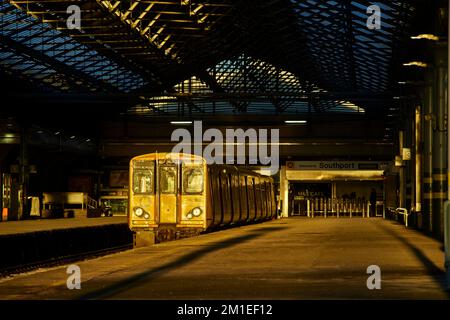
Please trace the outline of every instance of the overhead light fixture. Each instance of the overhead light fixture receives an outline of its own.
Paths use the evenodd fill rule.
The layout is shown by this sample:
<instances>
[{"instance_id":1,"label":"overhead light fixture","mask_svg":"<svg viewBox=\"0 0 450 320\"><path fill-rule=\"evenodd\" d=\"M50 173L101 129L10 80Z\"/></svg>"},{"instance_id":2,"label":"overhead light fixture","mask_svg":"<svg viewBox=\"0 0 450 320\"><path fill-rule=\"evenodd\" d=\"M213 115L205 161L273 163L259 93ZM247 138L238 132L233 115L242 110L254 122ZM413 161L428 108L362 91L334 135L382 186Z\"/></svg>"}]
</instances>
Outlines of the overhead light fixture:
<instances>
[{"instance_id":1,"label":"overhead light fixture","mask_svg":"<svg viewBox=\"0 0 450 320\"><path fill-rule=\"evenodd\" d=\"M192 121L171 121L170 124L175 125L191 125L192 123Z\"/></svg>"},{"instance_id":2,"label":"overhead light fixture","mask_svg":"<svg viewBox=\"0 0 450 320\"><path fill-rule=\"evenodd\" d=\"M428 64L423 62L417 61L412 61L414 62L404 63L403 62L403 66L415 66L424 68L428 67Z\"/></svg>"},{"instance_id":3,"label":"overhead light fixture","mask_svg":"<svg viewBox=\"0 0 450 320\"><path fill-rule=\"evenodd\" d=\"M75 136L71 136L70 139L75 139L76 137Z\"/></svg>"},{"instance_id":4,"label":"overhead light fixture","mask_svg":"<svg viewBox=\"0 0 450 320\"><path fill-rule=\"evenodd\" d=\"M58 131L53 134L57 135L61 135L59 134L62 132Z\"/></svg>"},{"instance_id":5,"label":"overhead light fixture","mask_svg":"<svg viewBox=\"0 0 450 320\"><path fill-rule=\"evenodd\" d=\"M305 120L287 120L286 119L285 124L305 124L308 122Z\"/></svg>"},{"instance_id":6,"label":"overhead light fixture","mask_svg":"<svg viewBox=\"0 0 450 320\"><path fill-rule=\"evenodd\" d=\"M411 36L411 39L416 40L422 40L422 39L434 41L439 41L440 39L439 37L432 34L420 34L416 36Z\"/></svg>"}]
</instances>

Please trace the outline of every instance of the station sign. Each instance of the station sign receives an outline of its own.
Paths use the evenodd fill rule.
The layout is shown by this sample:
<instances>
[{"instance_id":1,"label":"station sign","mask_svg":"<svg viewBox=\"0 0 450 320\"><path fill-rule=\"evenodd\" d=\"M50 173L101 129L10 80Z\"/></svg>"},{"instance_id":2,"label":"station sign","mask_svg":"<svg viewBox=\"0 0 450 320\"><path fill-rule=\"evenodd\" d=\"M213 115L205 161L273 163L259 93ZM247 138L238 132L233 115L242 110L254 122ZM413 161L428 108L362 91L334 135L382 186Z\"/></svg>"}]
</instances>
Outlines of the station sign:
<instances>
[{"instance_id":1,"label":"station sign","mask_svg":"<svg viewBox=\"0 0 450 320\"><path fill-rule=\"evenodd\" d=\"M409 148L403 148L402 151L402 158L404 161L408 161L411 160L411 154L412 156L411 149Z\"/></svg>"},{"instance_id":2,"label":"station sign","mask_svg":"<svg viewBox=\"0 0 450 320\"><path fill-rule=\"evenodd\" d=\"M389 166L389 162L363 161L304 161L286 161L286 170L309 170L313 171L334 170L386 170Z\"/></svg>"}]
</instances>

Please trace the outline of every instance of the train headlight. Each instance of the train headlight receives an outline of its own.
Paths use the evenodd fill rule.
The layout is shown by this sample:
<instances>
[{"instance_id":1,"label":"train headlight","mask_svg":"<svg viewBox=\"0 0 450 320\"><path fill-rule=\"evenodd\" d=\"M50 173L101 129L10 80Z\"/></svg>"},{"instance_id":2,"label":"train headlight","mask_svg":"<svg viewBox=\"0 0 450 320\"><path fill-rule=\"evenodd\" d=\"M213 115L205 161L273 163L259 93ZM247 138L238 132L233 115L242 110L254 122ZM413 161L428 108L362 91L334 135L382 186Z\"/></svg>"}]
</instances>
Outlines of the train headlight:
<instances>
[{"instance_id":1,"label":"train headlight","mask_svg":"<svg viewBox=\"0 0 450 320\"><path fill-rule=\"evenodd\" d=\"M134 212L137 217L142 217L144 214L144 210L142 208L138 207L134 209Z\"/></svg>"},{"instance_id":2,"label":"train headlight","mask_svg":"<svg viewBox=\"0 0 450 320\"><path fill-rule=\"evenodd\" d=\"M192 219L193 217L192 213L189 213L187 216L188 219Z\"/></svg>"},{"instance_id":3,"label":"train headlight","mask_svg":"<svg viewBox=\"0 0 450 320\"><path fill-rule=\"evenodd\" d=\"M202 213L202 212L201 208L197 207L192 210L192 215L195 217L199 217Z\"/></svg>"}]
</instances>

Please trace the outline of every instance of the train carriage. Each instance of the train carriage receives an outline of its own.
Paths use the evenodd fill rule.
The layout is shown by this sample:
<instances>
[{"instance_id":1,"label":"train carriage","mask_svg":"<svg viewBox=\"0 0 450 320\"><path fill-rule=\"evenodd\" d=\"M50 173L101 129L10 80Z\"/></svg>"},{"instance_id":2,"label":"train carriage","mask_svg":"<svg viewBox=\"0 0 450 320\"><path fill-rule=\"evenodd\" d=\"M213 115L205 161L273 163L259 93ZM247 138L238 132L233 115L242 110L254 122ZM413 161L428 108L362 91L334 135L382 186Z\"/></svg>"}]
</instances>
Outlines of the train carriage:
<instances>
[{"instance_id":1,"label":"train carriage","mask_svg":"<svg viewBox=\"0 0 450 320\"><path fill-rule=\"evenodd\" d=\"M135 157L130 162L130 180L128 220L130 229L135 232L136 242L153 242L154 236L157 241L174 239L200 233L206 230L274 218L276 214L276 208L273 181L270 177L264 177L252 171L229 165L207 165L205 160L201 157L189 154L169 153L154 153Z\"/></svg>"}]
</instances>

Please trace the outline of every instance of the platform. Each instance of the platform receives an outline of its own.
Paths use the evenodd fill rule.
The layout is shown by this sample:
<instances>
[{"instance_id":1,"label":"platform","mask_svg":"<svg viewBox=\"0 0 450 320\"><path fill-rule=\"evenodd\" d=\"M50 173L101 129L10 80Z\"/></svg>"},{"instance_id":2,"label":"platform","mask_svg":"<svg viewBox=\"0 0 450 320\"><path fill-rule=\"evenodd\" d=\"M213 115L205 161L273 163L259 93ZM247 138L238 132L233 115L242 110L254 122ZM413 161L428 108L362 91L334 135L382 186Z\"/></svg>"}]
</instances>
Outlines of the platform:
<instances>
[{"instance_id":1,"label":"platform","mask_svg":"<svg viewBox=\"0 0 450 320\"><path fill-rule=\"evenodd\" d=\"M36 232L63 229L100 226L104 225L119 224L127 223L127 216L119 216L117 217L87 218L84 217L80 218L48 219L14 221L0 222L0 236L6 235Z\"/></svg>"},{"instance_id":2,"label":"platform","mask_svg":"<svg viewBox=\"0 0 450 320\"><path fill-rule=\"evenodd\" d=\"M106 218L75 218L32 220L4 222L0 223L0 249L1 253L0 266L0 273L8 272L12 268L22 267L37 263L42 263L63 257L84 254L90 252L132 244L132 234L129 230L126 217L108 217Z\"/></svg>"},{"instance_id":3,"label":"platform","mask_svg":"<svg viewBox=\"0 0 450 320\"><path fill-rule=\"evenodd\" d=\"M395 222L379 219L291 218L237 228L132 250L78 263L81 269L81 290L68 290L66 286L67 275L65 266L31 273L0 280L0 299L7 299L448 299L443 283L443 252L441 243ZM377 265L381 268L382 290L369 290L366 285L368 277L367 268L371 265Z\"/></svg>"}]
</instances>

